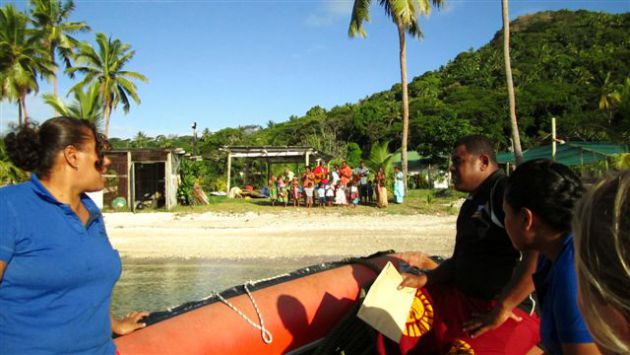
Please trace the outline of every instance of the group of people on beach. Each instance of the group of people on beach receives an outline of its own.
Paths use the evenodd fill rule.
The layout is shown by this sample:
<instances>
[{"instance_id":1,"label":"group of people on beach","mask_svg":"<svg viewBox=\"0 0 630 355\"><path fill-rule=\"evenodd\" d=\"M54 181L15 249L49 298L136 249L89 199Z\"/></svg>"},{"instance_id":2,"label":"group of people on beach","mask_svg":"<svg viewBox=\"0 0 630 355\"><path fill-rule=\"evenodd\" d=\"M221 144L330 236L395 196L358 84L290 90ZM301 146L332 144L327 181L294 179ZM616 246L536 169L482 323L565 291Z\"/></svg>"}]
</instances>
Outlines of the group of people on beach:
<instances>
[{"instance_id":1,"label":"group of people on beach","mask_svg":"<svg viewBox=\"0 0 630 355\"><path fill-rule=\"evenodd\" d=\"M498 167L492 143L484 136L467 136L456 142L451 159L455 187L470 194L461 208L457 221L456 245L452 256L431 270L410 269L400 285L418 289L408 318L417 323L414 333L405 333L398 344L382 336L377 337L376 348L379 353L476 354L526 354L540 346L548 354L630 353L630 172L626 171L605 178L586 192L579 177L570 168L549 160L537 160L523 163L507 178ZM15 165L33 173L28 182L0 188L0 354L116 354L112 333L127 334L145 326L143 322L146 312L131 312L120 319L110 313L111 294L122 268L120 257L108 240L102 213L85 193L101 190L109 161L104 155L108 143L88 121L59 117L48 120L38 127L23 127L5 137L6 151ZM355 175L345 163L336 172L347 187ZM314 190L316 174L310 171L301 183ZM401 258L410 266L423 265L420 261L402 254ZM316 168L320 186L327 174Z\"/></svg>"},{"instance_id":2,"label":"group of people on beach","mask_svg":"<svg viewBox=\"0 0 630 355\"><path fill-rule=\"evenodd\" d=\"M352 169L345 160L340 166L336 164L330 170L321 159L315 168L305 167L305 172L299 177L288 169L280 176L271 176L262 194L268 195L273 205L277 204L285 206L292 205L296 207L303 205L308 208L315 206L321 207L330 206L343 206L372 205L376 203L376 207L383 208L388 206L388 194L386 184L386 176L383 168L379 168L376 174L372 174L363 161L360 161L358 168ZM399 167L395 167L394 203L404 203L404 192L403 175Z\"/></svg>"}]
</instances>

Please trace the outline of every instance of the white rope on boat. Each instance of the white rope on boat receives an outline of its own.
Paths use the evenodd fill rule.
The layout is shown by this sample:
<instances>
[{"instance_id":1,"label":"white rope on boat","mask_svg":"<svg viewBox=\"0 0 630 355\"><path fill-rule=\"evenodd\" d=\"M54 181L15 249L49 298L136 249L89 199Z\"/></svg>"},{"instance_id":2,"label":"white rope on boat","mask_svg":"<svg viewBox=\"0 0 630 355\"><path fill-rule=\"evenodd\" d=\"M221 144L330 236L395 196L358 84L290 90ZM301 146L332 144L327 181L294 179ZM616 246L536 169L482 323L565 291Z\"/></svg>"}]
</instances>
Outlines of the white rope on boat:
<instances>
[{"instance_id":1,"label":"white rope on boat","mask_svg":"<svg viewBox=\"0 0 630 355\"><path fill-rule=\"evenodd\" d=\"M248 288L248 285L254 286L260 283L271 281L285 277L290 276L289 272L267 278L259 279L254 281L250 280L243 284L243 286L257 314L259 320L259 324L257 324L230 302L222 296L219 292L213 291L205 298L202 300L207 300L216 296L219 300L238 314L254 328L261 331L262 340L267 344L272 343L273 337L270 331L264 327L264 322L259 308L253 296ZM168 307L169 312L173 310L173 307Z\"/></svg>"},{"instance_id":2,"label":"white rope on boat","mask_svg":"<svg viewBox=\"0 0 630 355\"><path fill-rule=\"evenodd\" d=\"M251 280L247 282L249 284L253 286L254 286L259 283L275 280L280 278L290 276L290 274L289 273L286 273L282 274L266 278L260 279L253 281Z\"/></svg>"},{"instance_id":3,"label":"white rope on boat","mask_svg":"<svg viewBox=\"0 0 630 355\"><path fill-rule=\"evenodd\" d=\"M250 300L253 305L256 312L259 320L259 324L257 324L250 319L249 317L239 310L239 309L218 293L215 293L216 295L221 301L238 314L253 327L261 331L261 335L264 342L268 344L272 343L273 337L270 331L265 328L262 315L255 301L253 296L249 290L247 285L254 285L253 281L247 281L243 286ZM259 282L263 280L259 280Z\"/></svg>"}]
</instances>

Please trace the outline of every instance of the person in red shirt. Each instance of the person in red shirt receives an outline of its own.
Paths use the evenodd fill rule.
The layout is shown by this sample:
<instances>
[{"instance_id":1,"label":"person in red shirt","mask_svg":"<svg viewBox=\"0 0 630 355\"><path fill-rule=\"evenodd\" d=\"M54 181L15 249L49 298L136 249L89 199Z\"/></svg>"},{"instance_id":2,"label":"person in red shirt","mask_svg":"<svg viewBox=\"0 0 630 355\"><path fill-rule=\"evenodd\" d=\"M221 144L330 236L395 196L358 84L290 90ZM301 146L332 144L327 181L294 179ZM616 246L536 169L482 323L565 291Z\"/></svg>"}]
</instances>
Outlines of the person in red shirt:
<instances>
[{"instance_id":1,"label":"person in red shirt","mask_svg":"<svg viewBox=\"0 0 630 355\"><path fill-rule=\"evenodd\" d=\"M351 181L353 174L351 167L349 166L348 165L346 161L343 161L339 173L342 185L347 185L349 181Z\"/></svg>"},{"instance_id":2,"label":"person in red shirt","mask_svg":"<svg viewBox=\"0 0 630 355\"><path fill-rule=\"evenodd\" d=\"M313 170L314 178L314 182L317 187L321 184L322 180L327 178L328 176L328 170L325 166L323 160L320 160L318 166Z\"/></svg>"}]
</instances>

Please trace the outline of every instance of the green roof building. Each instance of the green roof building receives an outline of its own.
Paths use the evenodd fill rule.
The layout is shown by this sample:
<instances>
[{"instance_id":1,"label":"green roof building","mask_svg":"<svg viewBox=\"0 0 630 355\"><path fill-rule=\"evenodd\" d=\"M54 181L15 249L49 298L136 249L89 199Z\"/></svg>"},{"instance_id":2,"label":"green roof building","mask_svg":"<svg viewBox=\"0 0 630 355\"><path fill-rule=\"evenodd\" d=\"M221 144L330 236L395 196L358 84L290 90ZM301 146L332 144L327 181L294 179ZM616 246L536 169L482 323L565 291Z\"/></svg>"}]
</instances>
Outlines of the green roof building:
<instances>
[{"instance_id":1,"label":"green roof building","mask_svg":"<svg viewBox=\"0 0 630 355\"><path fill-rule=\"evenodd\" d=\"M604 160L613 155L630 152L629 146L609 143L589 142L568 142L563 144L556 144L556 150L555 161L570 166L589 164ZM553 159L552 152L552 145L547 145L528 149L523 152L524 160L527 161L540 158ZM502 152L497 154L497 161L501 164L515 164L514 152Z\"/></svg>"}]
</instances>

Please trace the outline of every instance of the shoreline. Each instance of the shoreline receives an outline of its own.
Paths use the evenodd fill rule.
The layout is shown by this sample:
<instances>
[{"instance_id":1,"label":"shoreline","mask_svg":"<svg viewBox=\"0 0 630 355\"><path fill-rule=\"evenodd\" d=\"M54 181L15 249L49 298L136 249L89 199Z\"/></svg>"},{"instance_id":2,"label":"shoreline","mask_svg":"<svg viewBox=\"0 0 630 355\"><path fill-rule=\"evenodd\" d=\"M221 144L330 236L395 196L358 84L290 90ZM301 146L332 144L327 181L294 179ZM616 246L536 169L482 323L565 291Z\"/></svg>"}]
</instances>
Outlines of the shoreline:
<instances>
[{"instance_id":1,"label":"shoreline","mask_svg":"<svg viewBox=\"0 0 630 355\"><path fill-rule=\"evenodd\" d=\"M287 211L280 214L259 214L251 212L238 214L210 213L174 213L168 212L146 213L103 213L110 241L124 259L202 259L257 260L263 262L275 259L299 259L328 260L354 256L365 256L380 251L392 249L398 252L415 250L444 257L451 256L454 244L456 216L404 215L361 215L319 214L300 211Z\"/></svg>"}]
</instances>

